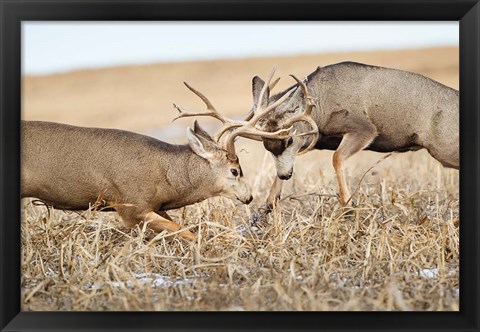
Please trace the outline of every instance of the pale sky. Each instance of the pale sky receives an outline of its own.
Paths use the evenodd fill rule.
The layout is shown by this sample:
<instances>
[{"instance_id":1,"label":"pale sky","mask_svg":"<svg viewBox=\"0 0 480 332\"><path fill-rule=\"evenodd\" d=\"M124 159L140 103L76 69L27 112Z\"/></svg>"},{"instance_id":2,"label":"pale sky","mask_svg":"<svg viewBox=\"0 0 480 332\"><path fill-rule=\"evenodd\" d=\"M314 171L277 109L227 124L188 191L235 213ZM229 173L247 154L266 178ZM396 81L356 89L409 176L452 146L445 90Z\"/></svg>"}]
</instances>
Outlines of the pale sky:
<instances>
[{"instance_id":1,"label":"pale sky","mask_svg":"<svg viewBox=\"0 0 480 332\"><path fill-rule=\"evenodd\" d=\"M79 69L121 65L211 59L239 58L257 56L306 54L311 53L358 50L393 49L412 47L449 46L459 46L459 25L457 21L443 22L32 22L24 21L22 25L22 74L47 74Z\"/></svg>"}]
</instances>

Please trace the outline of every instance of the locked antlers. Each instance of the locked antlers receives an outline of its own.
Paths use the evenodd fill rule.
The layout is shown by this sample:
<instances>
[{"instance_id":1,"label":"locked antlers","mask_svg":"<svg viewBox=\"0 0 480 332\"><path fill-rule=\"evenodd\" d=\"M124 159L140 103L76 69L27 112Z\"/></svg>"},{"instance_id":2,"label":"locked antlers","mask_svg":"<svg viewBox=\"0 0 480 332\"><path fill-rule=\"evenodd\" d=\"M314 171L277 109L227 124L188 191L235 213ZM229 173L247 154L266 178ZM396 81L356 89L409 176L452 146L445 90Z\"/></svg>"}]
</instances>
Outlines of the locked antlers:
<instances>
[{"instance_id":1,"label":"locked antlers","mask_svg":"<svg viewBox=\"0 0 480 332\"><path fill-rule=\"evenodd\" d=\"M224 134L227 134L224 146L227 152L227 157L231 160L237 160L234 144L236 137L244 137L256 140L261 140L262 138L279 139L285 139L289 137L294 123L301 121L309 123L312 128L310 131L296 135L300 136L315 135L307 149L302 150L299 154L303 154L313 149L318 138L318 127L311 117L312 110L314 106L313 100L308 93L308 90L305 84L293 75L289 75L295 79L301 88L306 102L306 107L304 112L294 116L285 123L276 132L268 132L255 128L260 119L267 117L270 114L289 97L296 88L295 86L284 94L272 104L262 109L262 102L266 92L267 88L271 90L278 83L279 77L272 83L270 83L275 72L275 67L271 73L267 81L264 85L259 95L258 101L253 110L246 116L245 120L233 120L223 116L217 111L207 97L186 83L184 82L187 88L198 96L207 106L207 111L189 111L174 104L172 105L178 110L179 114L174 120L185 117L202 116L208 116L213 117L221 121L223 125L214 135L214 138L218 143Z\"/></svg>"}]
</instances>

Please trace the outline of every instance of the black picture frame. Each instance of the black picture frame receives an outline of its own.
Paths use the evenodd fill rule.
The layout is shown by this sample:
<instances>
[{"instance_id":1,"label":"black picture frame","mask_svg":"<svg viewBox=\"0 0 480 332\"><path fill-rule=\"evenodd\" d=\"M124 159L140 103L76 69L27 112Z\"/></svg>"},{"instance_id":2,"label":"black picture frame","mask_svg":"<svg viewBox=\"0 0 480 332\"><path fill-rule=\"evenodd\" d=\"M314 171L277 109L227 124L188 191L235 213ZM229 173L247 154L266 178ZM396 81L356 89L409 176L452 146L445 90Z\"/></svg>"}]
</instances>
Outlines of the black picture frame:
<instances>
[{"instance_id":1,"label":"black picture frame","mask_svg":"<svg viewBox=\"0 0 480 332\"><path fill-rule=\"evenodd\" d=\"M479 229L479 139L480 131L479 62L480 5L477 0L385 0L344 0L312 1L307 0L255 1L243 0L205 1L179 0L175 1L135 0L110 1L104 0L0 0L1 29L0 46L0 100L1 104L0 121L0 234L1 238L0 267L0 327L2 331L105 330L176 330L229 330L233 331L248 330L353 330L358 331L377 330L414 331L427 330L458 331L479 331L480 234ZM461 223L460 232L460 312L20 312L20 165L19 144L21 105L21 21L38 21L112 21L165 20L231 20L294 21L311 20L434 21L447 20L460 22L460 83L461 127L460 216Z\"/></svg>"}]
</instances>

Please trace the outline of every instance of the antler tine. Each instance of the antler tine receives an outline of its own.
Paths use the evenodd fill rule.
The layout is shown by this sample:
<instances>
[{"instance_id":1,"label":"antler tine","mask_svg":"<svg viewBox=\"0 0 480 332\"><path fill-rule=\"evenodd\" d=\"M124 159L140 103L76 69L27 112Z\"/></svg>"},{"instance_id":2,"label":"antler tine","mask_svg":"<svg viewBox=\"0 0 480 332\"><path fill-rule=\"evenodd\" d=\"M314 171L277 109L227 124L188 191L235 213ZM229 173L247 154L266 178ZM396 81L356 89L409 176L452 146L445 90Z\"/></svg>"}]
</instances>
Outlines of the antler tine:
<instances>
[{"instance_id":1,"label":"antler tine","mask_svg":"<svg viewBox=\"0 0 480 332\"><path fill-rule=\"evenodd\" d=\"M280 78L279 76L276 80L269 85L269 91L272 91L279 81L280 79Z\"/></svg>"},{"instance_id":2,"label":"antler tine","mask_svg":"<svg viewBox=\"0 0 480 332\"><path fill-rule=\"evenodd\" d=\"M214 135L214 140L218 142L219 142L220 138L230 129L242 126L242 124L237 124L231 123L233 124L229 124L225 125L217 131Z\"/></svg>"},{"instance_id":3,"label":"antler tine","mask_svg":"<svg viewBox=\"0 0 480 332\"><path fill-rule=\"evenodd\" d=\"M184 85L191 91L199 97L205 103L207 107L207 111L193 112L188 111L185 109L178 106L174 103L173 106L178 110L180 114L172 120L174 121L180 118L196 116L212 116L220 121L224 124L228 122L232 122L224 117L219 113L217 111L207 97L197 90L188 84L189 83L184 82Z\"/></svg>"},{"instance_id":4,"label":"antler tine","mask_svg":"<svg viewBox=\"0 0 480 332\"><path fill-rule=\"evenodd\" d=\"M297 78L295 75L291 74L289 75L299 84L302 89L303 94L306 101L307 106L303 114L310 115L313 109L314 103L313 104L312 99L310 96L308 92L308 89L305 83Z\"/></svg>"},{"instance_id":5,"label":"antler tine","mask_svg":"<svg viewBox=\"0 0 480 332\"><path fill-rule=\"evenodd\" d=\"M175 117L173 121L177 119L185 117L202 116L210 116L215 118L222 122L223 126L213 135L215 141L219 142L223 134L229 130L246 125L248 121L236 121L223 116L218 112L208 98L200 92L188 84L189 83L184 82L184 85L191 91L199 97L205 103L207 107L207 111L202 111L194 112L188 111L174 104L172 105L180 112L179 116ZM247 118L252 116L248 115Z\"/></svg>"},{"instance_id":6,"label":"antler tine","mask_svg":"<svg viewBox=\"0 0 480 332\"><path fill-rule=\"evenodd\" d=\"M207 97L197 90L191 86L186 82L184 82L184 84L188 89L194 93L203 100L206 105L208 110L216 112L218 114L216 110Z\"/></svg>"},{"instance_id":7,"label":"antler tine","mask_svg":"<svg viewBox=\"0 0 480 332\"><path fill-rule=\"evenodd\" d=\"M311 122L308 122L312 125L313 129L310 131L299 135L297 136L302 136L313 135L312 139L308 147L304 149L297 153L297 155L302 155L314 149L319 137L319 133L318 128L315 123L314 127Z\"/></svg>"},{"instance_id":8,"label":"antler tine","mask_svg":"<svg viewBox=\"0 0 480 332\"><path fill-rule=\"evenodd\" d=\"M295 116L288 120L285 126L293 126L293 123L302 121L306 122L311 126L311 130L297 135L295 136L306 136L313 135L312 139L308 147L297 153L297 155L301 155L313 149L314 149L315 145L318 140L319 136L319 132L318 127L314 120L310 117L312 116L303 113L302 114Z\"/></svg>"},{"instance_id":9,"label":"antler tine","mask_svg":"<svg viewBox=\"0 0 480 332\"><path fill-rule=\"evenodd\" d=\"M173 107L179 112L179 115L175 117L172 121L172 122L178 119L187 117L200 116L211 116L223 122L215 113L208 111L191 112L173 103Z\"/></svg>"},{"instance_id":10,"label":"antler tine","mask_svg":"<svg viewBox=\"0 0 480 332\"><path fill-rule=\"evenodd\" d=\"M268 88L269 88L270 83L276 70L276 66L275 68L274 66L271 72L267 81L262 88L257 103L257 108L261 108L262 103L264 95L267 89ZM279 80L274 81L274 85L275 85L279 82L278 81Z\"/></svg>"},{"instance_id":11,"label":"antler tine","mask_svg":"<svg viewBox=\"0 0 480 332\"><path fill-rule=\"evenodd\" d=\"M254 111L253 107L247 115L245 119L245 121L248 121L252 119L255 114Z\"/></svg>"},{"instance_id":12,"label":"antler tine","mask_svg":"<svg viewBox=\"0 0 480 332\"><path fill-rule=\"evenodd\" d=\"M286 126L291 125L295 122L299 121L303 121L309 123L312 129L308 132L302 133L296 136L303 136L314 135L308 147L297 154L297 155L301 155L306 153L314 148L319 136L318 126L315 122L311 117L312 110L315 105L313 102L311 97L308 92L308 89L303 81L300 81L294 74L289 75L299 84L302 89L303 94L306 101L306 108L303 113L293 117L287 121Z\"/></svg>"}]
</instances>

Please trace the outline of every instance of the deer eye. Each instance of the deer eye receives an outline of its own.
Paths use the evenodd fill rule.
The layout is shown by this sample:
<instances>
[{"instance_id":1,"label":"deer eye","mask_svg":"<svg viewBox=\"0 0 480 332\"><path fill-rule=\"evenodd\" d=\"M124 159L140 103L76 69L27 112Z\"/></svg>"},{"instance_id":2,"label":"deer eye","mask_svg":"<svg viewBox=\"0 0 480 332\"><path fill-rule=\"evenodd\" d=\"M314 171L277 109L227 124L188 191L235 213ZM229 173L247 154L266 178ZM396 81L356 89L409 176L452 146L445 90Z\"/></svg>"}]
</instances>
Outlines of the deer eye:
<instances>
[{"instance_id":1,"label":"deer eye","mask_svg":"<svg viewBox=\"0 0 480 332\"><path fill-rule=\"evenodd\" d=\"M287 142L286 147L290 146L293 142L293 138L291 137L290 137Z\"/></svg>"},{"instance_id":2,"label":"deer eye","mask_svg":"<svg viewBox=\"0 0 480 332\"><path fill-rule=\"evenodd\" d=\"M237 177L238 176L238 172L237 169L232 168L231 170L230 170L233 175L233 176Z\"/></svg>"}]
</instances>

